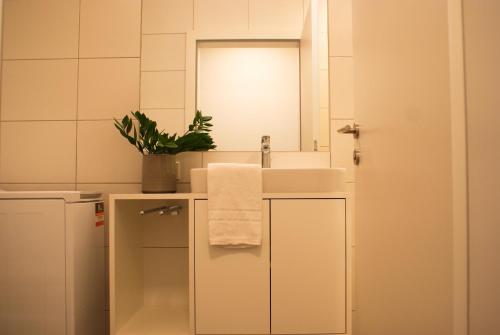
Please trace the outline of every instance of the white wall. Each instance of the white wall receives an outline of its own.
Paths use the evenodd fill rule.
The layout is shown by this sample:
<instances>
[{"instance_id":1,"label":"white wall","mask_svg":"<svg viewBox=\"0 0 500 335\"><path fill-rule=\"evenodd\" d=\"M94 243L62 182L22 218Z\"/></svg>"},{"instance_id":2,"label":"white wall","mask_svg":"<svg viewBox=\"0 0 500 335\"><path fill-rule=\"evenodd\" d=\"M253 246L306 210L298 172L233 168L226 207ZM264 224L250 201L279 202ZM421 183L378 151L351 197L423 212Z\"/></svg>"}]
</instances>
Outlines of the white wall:
<instances>
[{"instance_id":1,"label":"white wall","mask_svg":"<svg viewBox=\"0 0 500 335\"><path fill-rule=\"evenodd\" d=\"M500 254L500 215L498 211L498 205L500 197L500 150L499 130L500 122L500 98L498 91L500 84L500 42L498 34L500 30L500 5L499 1L481 0L463 0L466 95L468 150L469 229L469 335L500 334L500 320L498 316L500 308L500 263L498 258Z\"/></svg>"}]
</instances>

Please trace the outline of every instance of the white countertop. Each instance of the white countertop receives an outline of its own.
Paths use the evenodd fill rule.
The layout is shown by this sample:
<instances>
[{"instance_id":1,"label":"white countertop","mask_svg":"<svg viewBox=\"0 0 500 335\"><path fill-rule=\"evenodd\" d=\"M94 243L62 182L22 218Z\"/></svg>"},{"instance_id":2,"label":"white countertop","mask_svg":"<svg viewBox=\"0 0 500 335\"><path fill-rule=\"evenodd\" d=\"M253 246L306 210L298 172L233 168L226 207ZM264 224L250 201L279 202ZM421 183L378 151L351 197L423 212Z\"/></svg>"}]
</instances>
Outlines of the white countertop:
<instances>
[{"instance_id":1,"label":"white countertop","mask_svg":"<svg viewBox=\"0 0 500 335\"><path fill-rule=\"evenodd\" d=\"M167 200L171 199L174 200L207 199L207 193L166 193L152 194L134 193L132 194L109 194L110 200ZM349 198L348 193L344 192L327 192L323 193L263 193L263 199L305 199L338 198Z\"/></svg>"}]
</instances>

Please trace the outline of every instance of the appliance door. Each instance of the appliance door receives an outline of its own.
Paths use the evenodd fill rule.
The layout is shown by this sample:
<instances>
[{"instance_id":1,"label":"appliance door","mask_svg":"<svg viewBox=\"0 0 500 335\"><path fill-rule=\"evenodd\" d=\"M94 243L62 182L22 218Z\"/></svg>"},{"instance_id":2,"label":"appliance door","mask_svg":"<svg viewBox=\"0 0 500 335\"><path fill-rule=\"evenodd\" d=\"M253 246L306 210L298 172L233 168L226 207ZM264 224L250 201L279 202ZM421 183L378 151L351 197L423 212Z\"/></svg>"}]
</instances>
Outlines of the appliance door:
<instances>
[{"instance_id":1,"label":"appliance door","mask_svg":"<svg viewBox=\"0 0 500 335\"><path fill-rule=\"evenodd\" d=\"M105 331L105 277L104 273L105 265L103 202L84 202L82 203L70 203L66 204L67 218L67 231L68 251L67 256L68 282L68 335L104 335Z\"/></svg>"},{"instance_id":2,"label":"appliance door","mask_svg":"<svg viewBox=\"0 0 500 335\"><path fill-rule=\"evenodd\" d=\"M64 335L66 331L65 274L65 202L61 199L44 199L32 200L17 199L15 200L0 200L0 335Z\"/></svg>"}]
</instances>

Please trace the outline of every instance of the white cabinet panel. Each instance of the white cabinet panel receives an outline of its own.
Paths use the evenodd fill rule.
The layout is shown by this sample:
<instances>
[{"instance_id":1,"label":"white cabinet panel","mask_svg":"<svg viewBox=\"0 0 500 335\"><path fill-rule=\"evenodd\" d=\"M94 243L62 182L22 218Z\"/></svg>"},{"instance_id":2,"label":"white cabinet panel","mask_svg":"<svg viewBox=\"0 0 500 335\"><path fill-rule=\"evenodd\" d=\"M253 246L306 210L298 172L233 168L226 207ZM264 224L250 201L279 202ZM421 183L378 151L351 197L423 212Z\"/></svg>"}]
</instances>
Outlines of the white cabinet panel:
<instances>
[{"instance_id":1,"label":"white cabinet panel","mask_svg":"<svg viewBox=\"0 0 500 335\"><path fill-rule=\"evenodd\" d=\"M346 329L346 290L345 199L292 199L288 200L271 200L271 260L272 264L271 277L271 325L272 334L301 334L344 333Z\"/></svg>"},{"instance_id":2,"label":"white cabinet panel","mask_svg":"<svg viewBox=\"0 0 500 335\"><path fill-rule=\"evenodd\" d=\"M269 334L270 320L269 245L269 201L263 201L263 231L262 245L258 247L245 248L239 249L216 246L210 246L208 242L207 200L196 200L195 205L195 264L196 334Z\"/></svg>"},{"instance_id":3,"label":"white cabinet panel","mask_svg":"<svg viewBox=\"0 0 500 335\"><path fill-rule=\"evenodd\" d=\"M2 200L0 206L0 334L17 334L62 335L66 334L66 306L65 293L66 287L65 254L65 232L64 201L59 199L55 200Z\"/></svg>"}]
</instances>

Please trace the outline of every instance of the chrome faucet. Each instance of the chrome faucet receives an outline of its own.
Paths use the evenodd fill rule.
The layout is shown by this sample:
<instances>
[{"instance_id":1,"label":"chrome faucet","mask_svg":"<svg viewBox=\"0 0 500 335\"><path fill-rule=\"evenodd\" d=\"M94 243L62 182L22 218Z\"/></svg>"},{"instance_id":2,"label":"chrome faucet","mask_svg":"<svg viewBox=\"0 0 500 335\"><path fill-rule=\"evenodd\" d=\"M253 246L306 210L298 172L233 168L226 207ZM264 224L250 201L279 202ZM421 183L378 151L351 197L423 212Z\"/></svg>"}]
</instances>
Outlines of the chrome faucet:
<instances>
[{"instance_id":1,"label":"chrome faucet","mask_svg":"<svg viewBox=\"0 0 500 335\"><path fill-rule=\"evenodd\" d=\"M271 151L270 142L270 136L268 135L264 135L261 139L261 146L262 160L261 158L262 164L262 168L270 168L271 166L271 159L270 155Z\"/></svg>"}]
</instances>

